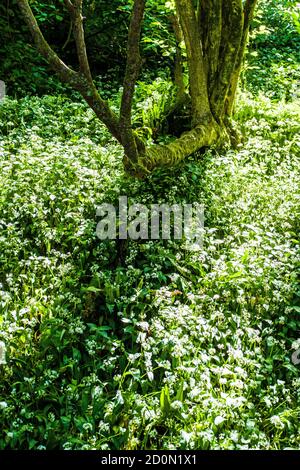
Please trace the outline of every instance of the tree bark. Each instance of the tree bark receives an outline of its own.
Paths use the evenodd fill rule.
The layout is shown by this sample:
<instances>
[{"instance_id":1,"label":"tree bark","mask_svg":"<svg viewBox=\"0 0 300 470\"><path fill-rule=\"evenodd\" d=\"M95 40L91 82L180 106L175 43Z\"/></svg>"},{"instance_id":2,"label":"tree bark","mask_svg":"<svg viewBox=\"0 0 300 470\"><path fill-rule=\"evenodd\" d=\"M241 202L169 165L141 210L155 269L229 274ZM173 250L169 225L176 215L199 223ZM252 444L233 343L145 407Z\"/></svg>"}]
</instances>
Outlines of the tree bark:
<instances>
[{"instance_id":1,"label":"tree bark","mask_svg":"<svg viewBox=\"0 0 300 470\"><path fill-rule=\"evenodd\" d=\"M194 127L202 121L203 116L209 115L211 111L209 102L207 86L207 76L205 72L204 62L200 35L192 0L175 0L177 10L186 46L189 72L190 91L192 106L192 127Z\"/></svg>"},{"instance_id":2,"label":"tree bark","mask_svg":"<svg viewBox=\"0 0 300 470\"><path fill-rule=\"evenodd\" d=\"M82 8L82 4L83 0L73 0L73 4L70 0L63 0L70 14L73 26L73 30L76 46L78 59L80 67L80 71L85 77L92 87L93 85L93 80L91 72L87 55L85 40L83 23Z\"/></svg>"},{"instance_id":3,"label":"tree bark","mask_svg":"<svg viewBox=\"0 0 300 470\"><path fill-rule=\"evenodd\" d=\"M246 0L243 11L244 19L243 30L242 34L241 43L238 54L234 69L230 81L230 86L226 100L225 105L225 113L228 117L232 116L234 104L236 96L238 85L239 79L241 72L246 49L248 41L250 25L253 19L254 15L255 8L257 4L257 0Z\"/></svg>"},{"instance_id":4,"label":"tree bark","mask_svg":"<svg viewBox=\"0 0 300 470\"><path fill-rule=\"evenodd\" d=\"M213 84L213 88L210 99L213 114L216 119L220 121L223 117L225 113L225 104L230 87L233 72L235 68L241 45L244 18L243 17L243 11L242 0L227 0L223 2L222 11L222 21L221 44L219 54L217 73L217 78Z\"/></svg>"},{"instance_id":5,"label":"tree bark","mask_svg":"<svg viewBox=\"0 0 300 470\"><path fill-rule=\"evenodd\" d=\"M198 16L198 23L201 34L201 38L203 46L204 61L207 72L209 92L209 96L211 96L214 85L216 81L219 62L219 58L222 36L222 0L199 0L198 5L197 18Z\"/></svg>"},{"instance_id":6,"label":"tree bark","mask_svg":"<svg viewBox=\"0 0 300 470\"><path fill-rule=\"evenodd\" d=\"M174 83L176 87L176 102L175 107L179 106L184 103L186 97L186 93L184 81L184 73L183 69L184 63L181 47L181 43L183 42L183 37L181 29L178 18L175 14L170 17L170 21L173 29L176 42L176 53L175 57L174 78Z\"/></svg>"}]
</instances>

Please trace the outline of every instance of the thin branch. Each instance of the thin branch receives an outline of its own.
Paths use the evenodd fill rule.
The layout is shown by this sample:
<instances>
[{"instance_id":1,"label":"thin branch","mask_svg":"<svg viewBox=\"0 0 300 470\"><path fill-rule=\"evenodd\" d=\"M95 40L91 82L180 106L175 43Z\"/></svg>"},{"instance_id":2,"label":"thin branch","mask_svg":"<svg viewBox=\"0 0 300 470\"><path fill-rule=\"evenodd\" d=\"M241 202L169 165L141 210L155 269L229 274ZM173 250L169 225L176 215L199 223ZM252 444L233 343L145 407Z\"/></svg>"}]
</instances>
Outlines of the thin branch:
<instances>
[{"instance_id":1,"label":"thin branch","mask_svg":"<svg viewBox=\"0 0 300 470\"><path fill-rule=\"evenodd\" d=\"M38 50L41 54L49 63L62 80L69 83L73 86L78 79L78 73L69 68L59 57L49 45L45 39L41 31L30 7L27 0L17 0L19 7L29 29L33 37L35 43Z\"/></svg>"},{"instance_id":2,"label":"thin branch","mask_svg":"<svg viewBox=\"0 0 300 470\"><path fill-rule=\"evenodd\" d=\"M132 125L131 121L132 111L132 104L136 82L138 77L141 62L140 53L140 41L141 31L145 8L146 0L135 0L132 12L128 34L127 51L127 60L123 85L123 90L120 113L120 124L123 136L123 144L136 161L138 159L139 151L136 140L132 131Z\"/></svg>"},{"instance_id":3,"label":"thin branch","mask_svg":"<svg viewBox=\"0 0 300 470\"><path fill-rule=\"evenodd\" d=\"M71 18L70 23L70 24L67 38L63 46L62 45L62 50L64 50L69 43L71 39L71 36L73 28L73 22Z\"/></svg>"}]
</instances>

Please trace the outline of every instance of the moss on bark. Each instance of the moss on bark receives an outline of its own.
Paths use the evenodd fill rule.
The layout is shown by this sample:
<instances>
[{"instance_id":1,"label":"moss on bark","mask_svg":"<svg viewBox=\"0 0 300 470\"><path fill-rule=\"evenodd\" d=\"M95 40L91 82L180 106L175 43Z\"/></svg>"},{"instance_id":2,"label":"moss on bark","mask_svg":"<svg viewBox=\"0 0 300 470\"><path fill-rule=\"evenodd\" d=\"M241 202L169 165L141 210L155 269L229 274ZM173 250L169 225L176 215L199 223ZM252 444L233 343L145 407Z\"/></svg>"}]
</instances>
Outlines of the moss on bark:
<instances>
[{"instance_id":1,"label":"moss on bark","mask_svg":"<svg viewBox=\"0 0 300 470\"><path fill-rule=\"evenodd\" d=\"M124 163L126 170L134 176L141 177L151 172L156 168L161 167L171 167L177 164L203 147L207 147L223 143L228 141L228 134L225 128L220 126L210 115L203 119L203 122L170 143L166 145L155 145L147 147L144 154L139 157L137 164L133 164L133 162L125 156Z\"/></svg>"},{"instance_id":2,"label":"moss on bark","mask_svg":"<svg viewBox=\"0 0 300 470\"><path fill-rule=\"evenodd\" d=\"M185 158L201 148L227 142L230 135L232 141L236 141L237 135L230 119L248 37L249 27L257 0L199 0L196 13L193 0L175 0L178 18L173 24L177 42L181 40L181 32L186 46L189 77L189 91L191 106L191 129L167 145L154 145L147 148L133 131L131 113L133 96L140 65L139 43L146 0L134 0L128 37L127 54L127 62L124 80L124 88L119 117L114 113L106 101L102 99L94 83L91 75L85 43L82 13L82 0L63 0L70 13L73 25L79 65L79 71L74 71L63 62L46 41L31 10L28 0L17 0L23 16L31 33L37 48L62 80L66 82L80 93L99 118L123 147L125 152L124 163L126 170L135 175L141 177L158 167L175 165ZM180 98L177 105L183 104L186 100L187 92L184 88L180 67L182 62L181 51L177 48L177 66L175 78Z\"/></svg>"}]
</instances>

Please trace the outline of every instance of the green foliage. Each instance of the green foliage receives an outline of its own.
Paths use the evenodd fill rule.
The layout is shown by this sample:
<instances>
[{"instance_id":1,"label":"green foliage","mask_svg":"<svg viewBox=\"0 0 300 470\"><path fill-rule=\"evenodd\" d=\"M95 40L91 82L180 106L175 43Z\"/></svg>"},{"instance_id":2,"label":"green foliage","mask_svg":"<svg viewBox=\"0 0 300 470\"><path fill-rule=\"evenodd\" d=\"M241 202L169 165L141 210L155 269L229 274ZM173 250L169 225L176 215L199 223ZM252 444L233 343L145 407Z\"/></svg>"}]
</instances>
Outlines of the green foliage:
<instances>
[{"instance_id":1,"label":"green foliage","mask_svg":"<svg viewBox=\"0 0 300 470\"><path fill-rule=\"evenodd\" d=\"M123 174L120 149L85 106L60 97L28 98L17 101L7 99L0 107L1 136L0 159L0 273L0 340L5 344L7 365L0 365L0 410L1 416L0 449L270 449L299 448L299 369L290 361L293 348L299 348L300 265L299 252L299 103L273 105L268 98L242 95L236 115L249 137L242 147L221 154L210 150L198 160L196 155L179 168L156 172L144 181L129 179ZM95 206L103 201L116 204L119 195L128 194L131 202L156 203L204 202L205 206L206 228L203 252L186 252L179 242L153 241L138 243L131 241L123 249L118 242L100 242L95 235Z\"/></svg>"},{"instance_id":2,"label":"green foliage","mask_svg":"<svg viewBox=\"0 0 300 470\"><path fill-rule=\"evenodd\" d=\"M37 52L28 33L23 21L20 17L19 11L16 0L12 0L9 2L3 2L0 6L0 27L1 33L0 54L1 58L0 65L0 78L6 82L7 88L7 93L11 96L23 96L27 94L42 94L51 92L64 93L66 89L49 69L48 65L45 61ZM58 9L59 4L61 4L61 0L54 0L46 3L33 2L33 8L39 22L46 31L46 37L50 39L54 36L58 34L59 29L64 27L62 12L62 8Z\"/></svg>"}]
</instances>

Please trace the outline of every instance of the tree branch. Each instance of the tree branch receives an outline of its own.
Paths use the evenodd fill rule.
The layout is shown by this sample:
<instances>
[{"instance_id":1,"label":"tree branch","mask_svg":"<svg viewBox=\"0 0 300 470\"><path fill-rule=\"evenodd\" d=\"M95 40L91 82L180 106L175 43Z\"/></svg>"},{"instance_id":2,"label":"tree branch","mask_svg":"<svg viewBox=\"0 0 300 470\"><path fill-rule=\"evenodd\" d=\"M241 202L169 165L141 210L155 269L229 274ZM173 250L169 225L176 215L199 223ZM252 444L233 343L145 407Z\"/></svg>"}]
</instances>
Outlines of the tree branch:
<instances>
[{"instance_id":1,"label":"tree branch","mask_svg":"<svg viewBox=\"0 0 300 470\"><path fill-rule=\"evenodd\" d=\"M67 83L74 89L80 92L83 97L96 114L99 119L104 123L115 138L121 143L122 140L117 116L112 111L108 105L107 102L102 99L92 81L88 80L84 73L76 72L68 67L53 50L45 39L40 29L27 0L17 0L21 12L34 40L36 46L41 55L46 59L54 71L57 73L61 80ZM74 0L74 6L79 7L79 0ZM68 5L73 8L73 4L68 1Z\"/></svg>"},{"instance_id":2,"label":"tree branch","mask_svg":"<svg viewBox=\"0 0 300 470\"><path fill-rule=\"evenodd\" d=\"M184 37L187 52L187 56L189 71L190 87L190 91L192 103L192 127L194 127L201 122L203 116L210 114L210 107L207 89L207 77L204 65L203 55L201 43L201 39L192 0L175 0L177 12Z\"/></svg>"},{"instance_id":3,"label":"tree branch","mask_svg":"<svg viewBox=\"0 0 300 470\"><path fill-rule=\"evenodd\" d=\"M73 29L73 24L72 20L70 20L70 24L67 38L65 42L62 47L62 50L64 50L69 43L70 42Z\"/></svg>"},{"instance_id":4,"label":"tree branch","mask_svg":"<svg viewBox=\"0 0 300 470\"><path fill-rule=\"evenodd\" d=\"M174 66L174 82L176 86L176 106L181 104L185 100L186 94L185 86L184 81L183 57L180 44L183 42L183 37L182 32L178 18L175 13L170 16L170 21L174 32L176 43L175 68Z\"/></svg>"},{"instance_id":5,"label":"tree branch","mask_svg":"<svg viewBox=\"0 0 300 470\"><path fill-rule=\"evenodd\" d=\"M147 148L145 153L134 166L131 161L124 157L124 165L128 172L137 177L142 177L151 172L156 168L161 167L170 167L177 164L184 159L196 152L200 148L205 147L217 142L223 138L223 131L210 115L190 131L186 132L180 137L168 144L164 145L154 145Z\"/></svg>"},{"instance_id":6,"label":"tree branch","mask_svg":"<svg viewBox=\"0 0 300 470\"><path fill-rule=\"evenodd\" d=\"M45 39L41 31L29 5L27 0L17 0L19 7L27 25L31 33L37 48L40 53L48 62L62 80L74 86L78 79L78 74L67 66L58 56L54 51L49 45Z\"/></svg>"},{"instance_id":7,"label":"tree branch","mask_svg":"<svg viewBox=\"0 0 300 470\"><path fill-rule=\"evenodd\" d=\"M140 40L142 24L145 8L146 0L135 0L134 4L128 33L127 52L127 61L123 86L123 91L120 114L120 121L129 125L131 125L131 119L132 103L135 87L139 72L141 60L140 55Z\"/></svg>"},{"instance_id":8,"label":"tree branch","mask_svg":"<svg viewBox=\"0 0 300 470\"><path fill-rule=\"evenodd\" d=\"M65 6L69 11L73 25L73 30L80 70L80 71L86 78L90 83L93 83L93 79L91 74L86 48L84 30L83 24L82 7L83 0L74 0L73 3L69 0L64 0Z\"/></svg>"},{"instance_id":9,"label":"tree branch","mask_svg":"<svg viewBox=\"0 0 300 470\"><path fill-rule=\"evenodd\" d=\"M237 60L240 49L244 27L244 18L242 0L227 0L223 2L222 15L222 34L220 51L218 60L219 64L217 72L218 79L214 85L211 97L211 102L213 110L213 113L216 119L223 119L225 103L230 86L230 82Z\"/></svg>"},{"instance_id":10,"label":"tree branch","mask_svg":"<svg viewBox=\"0 0 300 470\"><path fill-rule=\"evenodd\" d=\"M218 66L219 55L222 36L222 0L199 0L198 9L198 22L201 36L205 66L207 71L209 88L209 94L211 94L215 82Z\"/></svg>"},{"instance_id":11,"label":"tree branch","mask_svg":"<svg viewBox=\"0 0 300 470\"><path fill-rule=\"evenodd\" d=\"M244 31L250 32L249 31L250 23L252 22L254 15L255 8L258 0L246 0L244 7Z\"/></svg>"},{"instance_id":12,"label":"tree branch","mask_svg":"<svg viewBox=\"0 0 300 470\"><path fill-rule=\"evenodd\" d=\"M137 79L139 73L141 60L140 55L140 41L141 31L145 8L146 0L134 0L134 3L129 28L127 46L127 60L123 85L123 90L120 113L120 125L123 138L123 144L128 154L131 155L133 160L137 161L139 153L136 139L132 130L132 103Z\"/></svg>"},{"instance_id":13,"label":"tree branch","mask_svg":"<svg viewBox=\"0 0 300 470\"><path fill-rule=\"evenodd\" d=\"M249 34L249 28L254 16L255 8L257 4L257 0L246 0L243 13L244 15L244 24L242 36L241 43L236 61L235 67L232 74L230 81L230 86L226 100L225 107L225 113L227 116L231 116L233 111L234 103L240 75L242 67L248 40Z\"/></svg>"}]
</instances>

